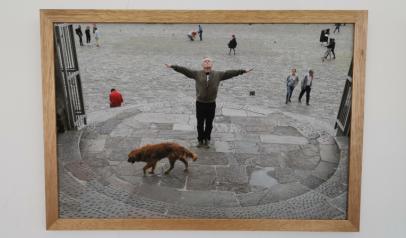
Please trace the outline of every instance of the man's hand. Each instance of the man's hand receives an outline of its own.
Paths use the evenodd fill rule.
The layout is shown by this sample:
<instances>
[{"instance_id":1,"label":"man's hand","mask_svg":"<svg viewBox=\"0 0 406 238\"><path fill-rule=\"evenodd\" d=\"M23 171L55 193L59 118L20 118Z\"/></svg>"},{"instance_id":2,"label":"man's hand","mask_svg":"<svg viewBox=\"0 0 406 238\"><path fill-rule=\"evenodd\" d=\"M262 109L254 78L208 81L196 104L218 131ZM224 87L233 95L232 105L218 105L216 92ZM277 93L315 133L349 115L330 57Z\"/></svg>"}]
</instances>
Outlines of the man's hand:
<instances>
[{"instance_id":1,"label":"man's hand","mask_svg":"<svg viewBox=\"0 0 406 238\"><path fill-rule=\"evenodd\" d=\"M171 68L173 66L170 64L166 64L164 65L168 68Z\"/></svg>"},{"instance_id":2,"label":"man's hand","mask_svg":"<svg viewBox=\"0 0 406 238\"><path fill-rule=\"evenodd\" d=\"M248 70L245 70L245 73L251 72L254 68L252 68Z\"/></svg>"}]
</instances>

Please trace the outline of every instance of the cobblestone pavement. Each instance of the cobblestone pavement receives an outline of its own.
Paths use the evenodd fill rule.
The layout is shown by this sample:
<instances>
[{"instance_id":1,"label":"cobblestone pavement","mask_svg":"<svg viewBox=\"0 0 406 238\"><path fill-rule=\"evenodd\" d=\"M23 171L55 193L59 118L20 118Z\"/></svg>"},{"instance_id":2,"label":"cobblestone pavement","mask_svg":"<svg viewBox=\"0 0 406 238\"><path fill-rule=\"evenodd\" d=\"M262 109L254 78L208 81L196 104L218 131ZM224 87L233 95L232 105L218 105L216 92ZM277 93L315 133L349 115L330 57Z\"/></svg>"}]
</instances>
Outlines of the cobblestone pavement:
<instances>
[{"instance_id":1,"label":"cobblestone pavement","mask_svg":"<svg viewBox=\"0 0 406 238\"><path fill-rule=\"evenodd\" d=\"M320 30L332 26L324 25L204 25L203 41L188 42L185 34L196 26L187 25L100 25L102 39L100 49L93 46L77 47L89 125L78 131L58 135L59 186L60 192L60 217L94 217L123 217L264 218L341 219L346 218L347 196L347 138L334 137L334 123L352 54L352 25L347 25L335 36L337 43L336 51L337 59L321 63L321 57L325 49L318 42ZM203 55L214 58L215 70L256 67L252 72L224 82L220 88L210 149L201 149L194 146L196 142L196 125L193 81L163 66L164 62L198 68ZM183 145L198 153L199 159L190 165L189 173L183 173L183 164L177 164L169 176L162 173L169 165L164 159L158 164L156 176L142 176L142 163L128 164L127 157L128 152L139 145L172 140ZM297 103L298 89L294 92L292 104L284 104L286 90L285 80L291 66L297 67L301 79L307 68L314 68L316 77L311 94L310 106ZM125 107L109 109L107 95L112 87L119 89L125 97ZM231 34L236 34L238 42L237 55L228 55L227 43ZM255 96L248 96L251 90L256 91Z\"/></svg>"}]
</instances>

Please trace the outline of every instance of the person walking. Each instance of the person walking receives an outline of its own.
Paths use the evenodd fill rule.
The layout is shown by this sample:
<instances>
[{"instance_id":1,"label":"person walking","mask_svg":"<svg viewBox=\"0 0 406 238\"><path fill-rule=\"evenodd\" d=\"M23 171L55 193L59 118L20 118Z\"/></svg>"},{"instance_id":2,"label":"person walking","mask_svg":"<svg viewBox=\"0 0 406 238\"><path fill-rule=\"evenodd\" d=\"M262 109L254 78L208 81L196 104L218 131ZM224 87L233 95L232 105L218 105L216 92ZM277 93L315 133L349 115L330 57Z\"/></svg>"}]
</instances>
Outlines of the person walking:
<instances>
[{"instance_id":1,"label":"person walking","mask_svg":"<svg viewBox=\"0 0 406 238\"><path fill-rule=\"evenodd\" d=\"M330 33L330 29L325 29L321 31L320 40L321 45L323 46L325 42L326 43L327 43L329 38Z\"/></svg>"},{"instance_id":2,"label":"person walking","mask_svg":"<svg viewBox=\"0 0 406 238\"><path fill-rule=\"evenodd\" d=\"M236 51L235 53L235 48L237 47L237 43L235 35L233 33L232 38L229 42L228 44L229 50L229 55L231 54L231 50L233 50L235 56Z\"/></svg>"},{"instance_id":3,"label":"person walking","mask_svg":"<svg viewBox=\"0 0 406 238\"><path fill-rule=\"evenodd\" d=\"M321 44L322 46L324 42L325 33L325 30L323 29L322 31L321 29L320 38L319 40Z\"/></svg>"},{"instance_id":4,"label":"person walking","mask_svg":"<svg viewBox=\"0 0 406 238\"><path fill-rule=\"evenodd\" d=\"M289 104L287 103L291 102L291 97L293 93L294 88L295 88L299 81L299 79L297 75L296 74L296 69L294 68L291 69L291 74L287 77L286 82L287 87L286 102L284 103Z\"/></svg>"},{"instance_id":5,"label":"person walking","mask_svg":"<svg viewBox=\"0 0 406 238\"><path fill-rule=\"evenodd\" d=\"M202 37L203 31L202 27L199 23L198 28L198 32L200 40L201 41L202 41Z\"/></svg>"},{"instance_id":6,"label":"person walking","mask_svg":"<svg viewBox=\"0 0 406 238\"><path fill-rule=\"evenodd\" d=\"M100 47L100 33L98 28L96 27L94 35L95 35L96 45L98 47Z\"/></svg>"},{"instance_id":7,"label":"person walking","mask_svg":"<svg viewBox=\"0 0 406 238\"><path fill-rule=\"evenodd\" d=\"M178 65L165 64L166 68L171 68L176 71L195 81L196 95L196 111L198 139L198 147L204 147L208 148L211 137L211 133L213 126L213 122L215 115L216 103L216 99L220 82L252 71L253 69L246 70L242 69L236 70L218 71L212 70L213 64L212 59L205 57L202 62L202 70L194 70Z\"/></svg>"},{"instance_id":8,"label":"person walking","mask_svg":"<svg viewBox=\"0 0 406 238\"><path fill-rule=\"evenodd\" d=\"M305 92L306 94L306 105L310 105L309 103L310 99L310 95L312 84L314 77L314 72L313 70L309 70L308 74L305 76L301 82L301 91L298 99L299 103L301 103L301 99L304 94Z\"/></svg>"},{"instance_id":9,"label":"person walking","mask_svg":"<svg viewBox=\"0 0 406 238\"><path fill-rule=\"evenodd\" d=\"M80 46L83 46L83 42L82 38L83 34L81 28L80 24L79 26L78 24L78 28L75 29L75 31L79 38L80 44Z\"/></svg>"},{"instance_id":10,"label":"person walking","mask_svg":"<svg viewBox=\"0 0 406 238\"><path fill-rule=\"evenodd\" d=\"M331 60L331 54L333 54L333 59L335 59L336 58L335 53L335 44L336 46L335 40L334 38L330 38L329 44L325 47L327 47L327 49L322 59L322 61L323 63L325 59L326 60L329 55L330 58Z\"/></svg>"},{"instance_id":11,"label":"person walking","mask_svg":"<svg viewBox=\"0 0 406 238\"><path fill-rule=\"evenodd\" d=\"M86 39L86 43L89 44L90 44L91 40L91 37L90 28L91 27L87 26L85 31Z\"/></svg>"},{"instance_id":12,"label":"person walking","mask_svg":"<svg viewBox=\"0 0 406 238\"><path fill-rule=\"evenodd\" d=\"M122 95L119 91L114 88L112 88L109 95L110 106L111 108L116 107L120 107L123 102L124 102L123 99Z\"/></svg>"},{"instance_id":13,"label":"person walking","mask_svg":"<svg viewBox=\"0 0 406 238\"><path fill-rule=\"evenodd\" d=\"M341 23L336 23L335 26L335 28L333 32L335 35L336 31L338 31L339 34L340 32Z\"/></svg>"}]
</instances>

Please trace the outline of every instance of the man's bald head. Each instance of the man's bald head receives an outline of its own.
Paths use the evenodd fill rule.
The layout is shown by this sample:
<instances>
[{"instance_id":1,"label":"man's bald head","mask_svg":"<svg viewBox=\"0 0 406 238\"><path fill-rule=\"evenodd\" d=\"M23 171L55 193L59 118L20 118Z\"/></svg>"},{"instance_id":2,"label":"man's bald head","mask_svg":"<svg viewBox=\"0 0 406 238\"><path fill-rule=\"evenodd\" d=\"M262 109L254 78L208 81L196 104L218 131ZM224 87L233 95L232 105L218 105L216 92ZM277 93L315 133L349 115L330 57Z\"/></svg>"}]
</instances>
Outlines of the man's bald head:
<instances>
[{"instance_id":1,"label":"man's bald head","mask_svg":"<svg viewBox=\"0 0 406 238\"><path fill-rule=\"evenodd\" d=\"M211 58L207 57L204 57L202 61L202 66L204 71L206 72L210 72L213 66L213 62Z\"/></svg>"}]
</instances>

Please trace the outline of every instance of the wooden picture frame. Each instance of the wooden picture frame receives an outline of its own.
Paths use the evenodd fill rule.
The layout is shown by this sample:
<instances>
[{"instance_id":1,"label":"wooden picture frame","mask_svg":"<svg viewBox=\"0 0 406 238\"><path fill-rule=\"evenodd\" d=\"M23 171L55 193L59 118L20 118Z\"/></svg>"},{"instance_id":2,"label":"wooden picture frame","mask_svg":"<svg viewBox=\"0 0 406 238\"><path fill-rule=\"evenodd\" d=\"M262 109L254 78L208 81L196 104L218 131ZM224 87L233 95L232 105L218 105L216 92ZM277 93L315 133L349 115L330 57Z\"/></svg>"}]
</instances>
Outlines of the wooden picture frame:
<instances>
[{"instance_id":1,"label":"wooden picture frame","mask_svg":"<svg viewBox=\"0 0 406 238\"><path fill-rule=\"evenodd\" d=\"M45 169L46 230L122 230L126 229L149 230L263 230L286 231L360 231L360 205L363 140L364 95L367 29L367 10L343 11L262 11L184 10L59 10L42 9L40 13L41 23L41 48L43 95ZM302 220L280 219L65 219L59 218L58 209L58 184L57 153L56 108L55 97L54 41L53 24L58 23L79 23L77 22L94 23L204 23L325 23L333 23L340 22L354 25L353 78L352 104L350 134L349 153L348 208L346 220Z\"/></svg>"}]
</instances>

